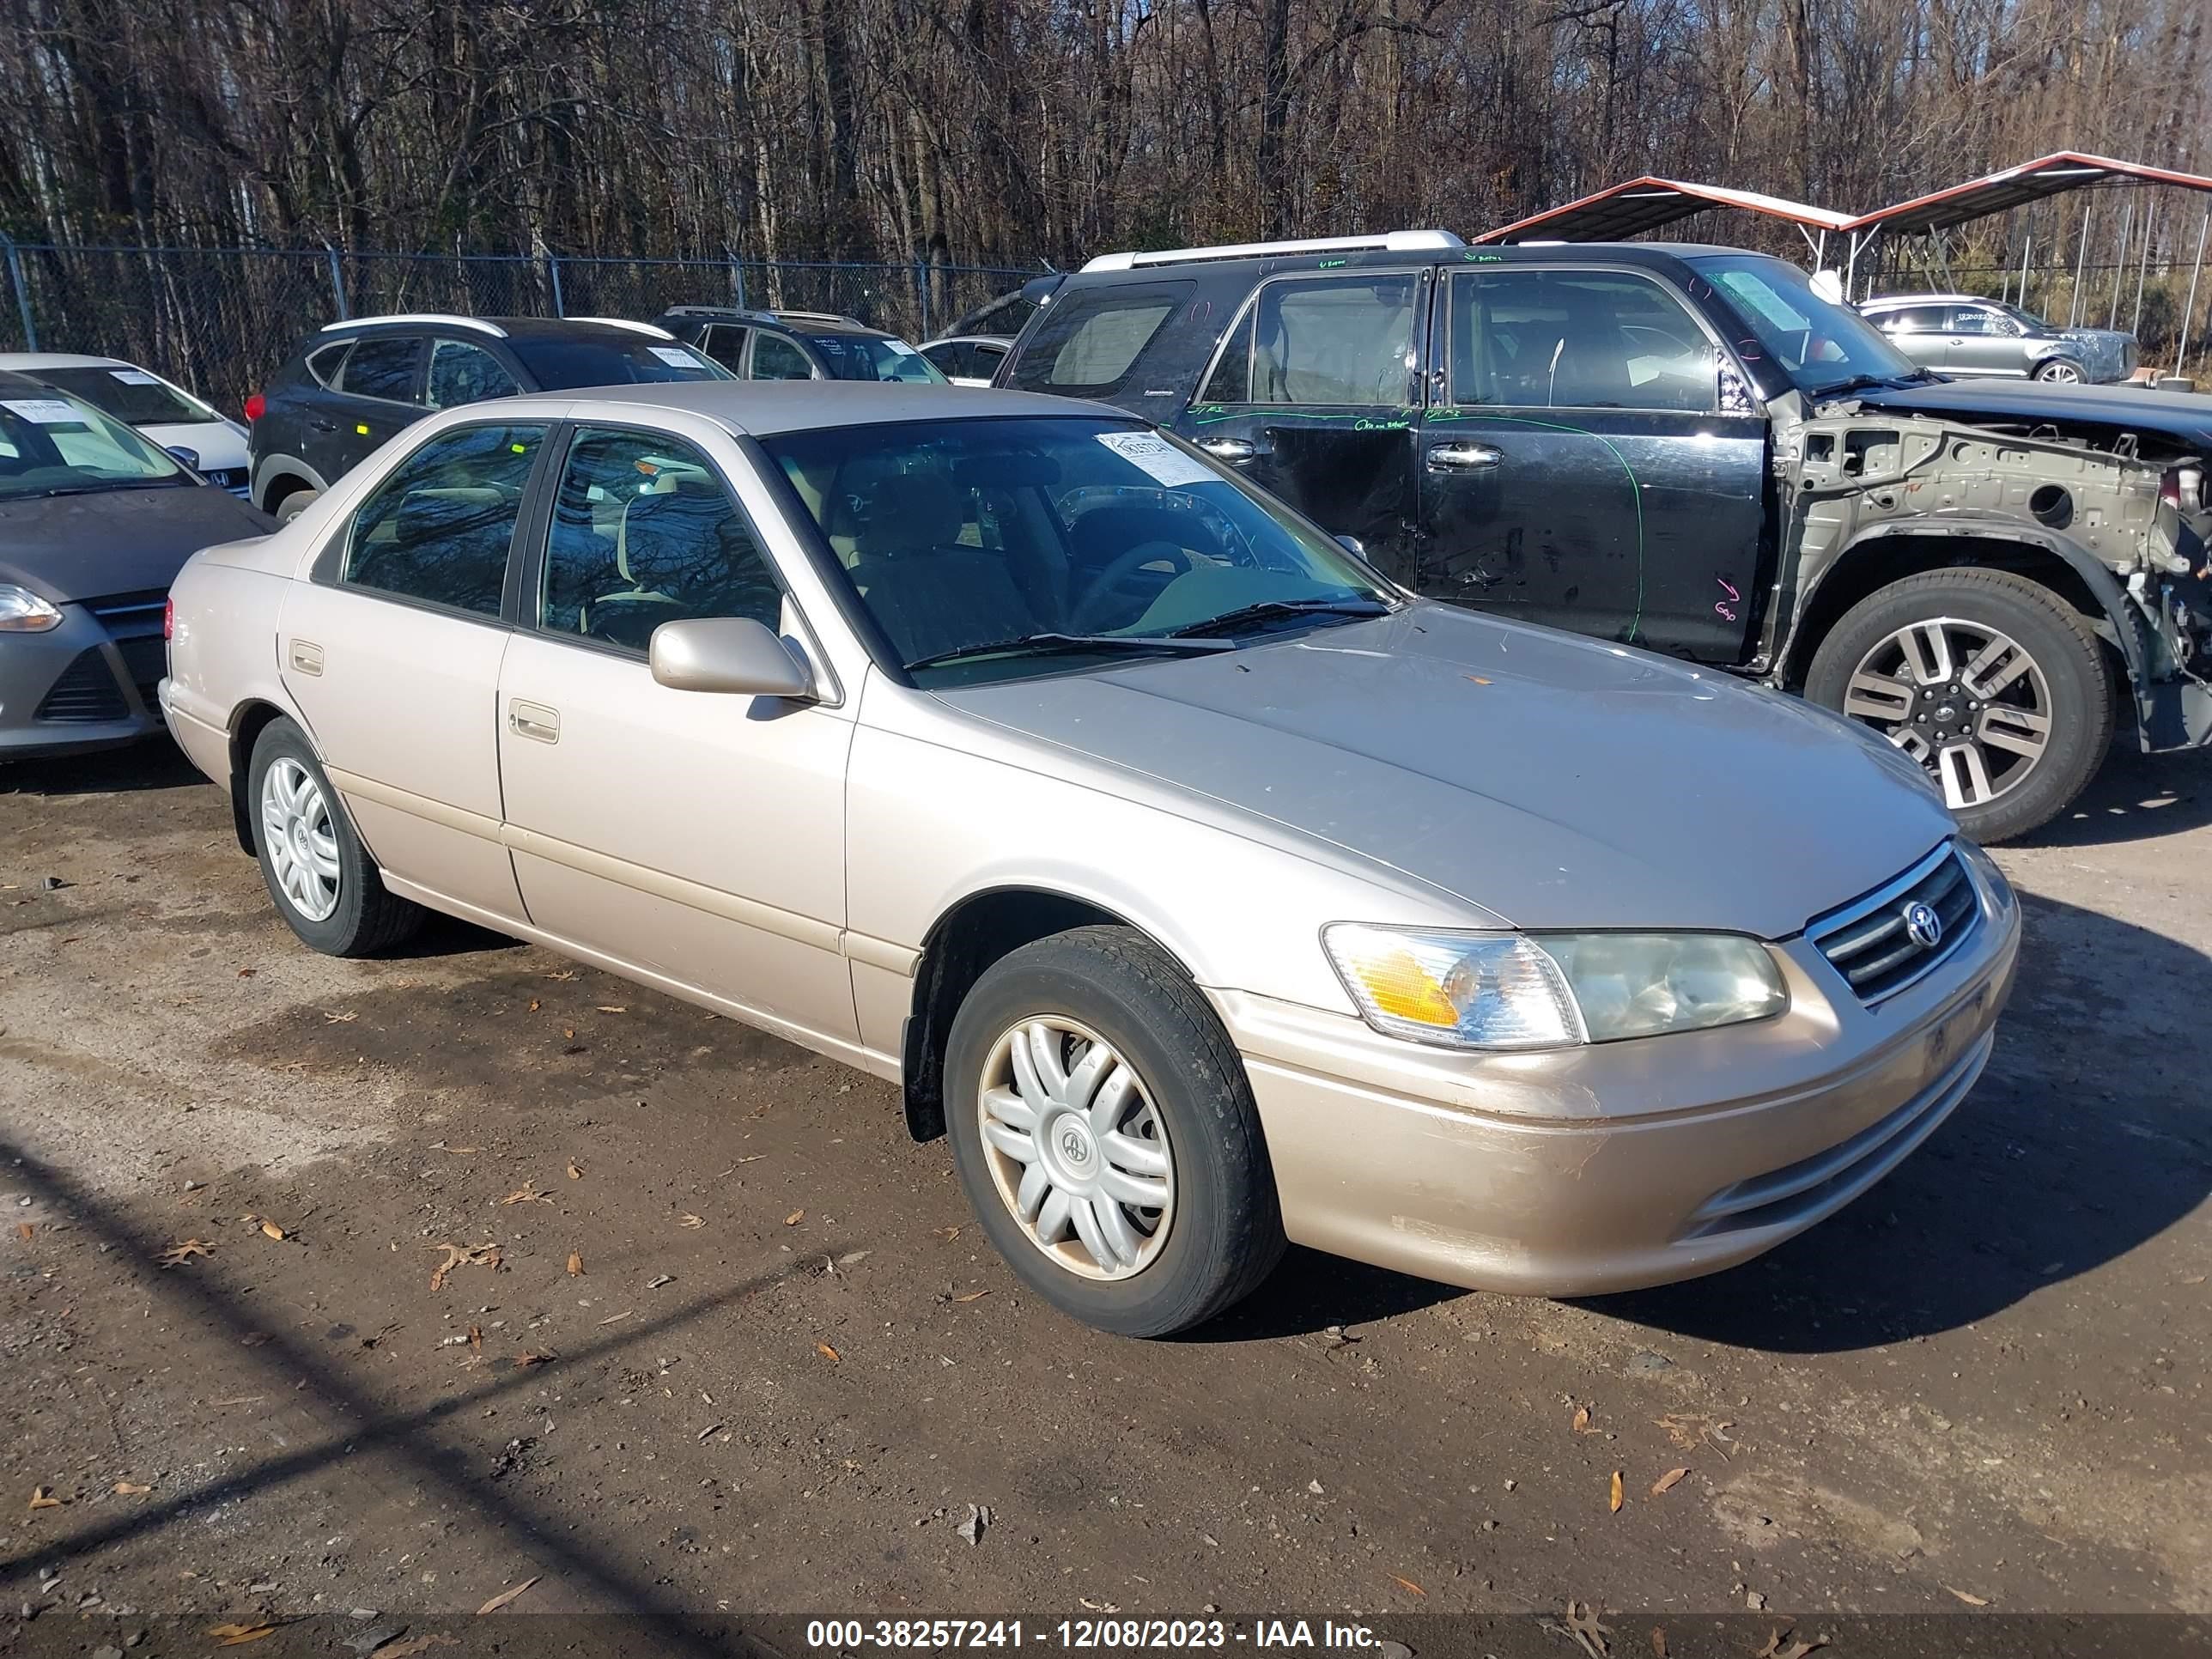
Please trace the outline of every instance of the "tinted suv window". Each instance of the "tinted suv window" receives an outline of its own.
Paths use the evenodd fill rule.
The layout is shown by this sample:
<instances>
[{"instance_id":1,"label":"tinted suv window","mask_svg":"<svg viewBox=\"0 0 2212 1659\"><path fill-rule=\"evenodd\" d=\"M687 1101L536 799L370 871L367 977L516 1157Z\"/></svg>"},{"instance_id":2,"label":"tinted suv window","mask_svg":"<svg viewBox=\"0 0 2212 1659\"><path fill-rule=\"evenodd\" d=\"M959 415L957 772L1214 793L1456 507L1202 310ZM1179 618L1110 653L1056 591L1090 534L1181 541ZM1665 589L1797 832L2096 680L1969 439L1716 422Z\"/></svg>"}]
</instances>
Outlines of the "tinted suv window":
<instances>
[{"instance_id":1,"label":"tinted suv window","mask_svg":"<svg viewBox=\"0 0 2212 1659\"><path fill-rule=\"evenodd\" d=\"M304 365L310 375L320 384L327 387L335 386L341 365L350 346L350 342L338 342L318 348L307 355Z\"/></svg>"},{"instance_id":2,"label":"tinted suv window","mask_svg":"<svg viewBox=\"0 0 2212 1659\"><path fill-rule=\"evenodd\" d=\"M748 330L742 326L730 324L714 324L704 327L698 348L714 360L734 373L741 368Z\"/></svg>"},{"instance_id":3,"label":"tinted suv window","mask_svg":"<svg viewBox=\"0 0 2212 1659\"><path fill-rule=\"evenodd\" d=\"M579 428L569 448L555 507L538 611L539 624L549 631L583 635L643 652L660 623L692 617L744 617L779 628L782 596L770 565L711 462L690 445L661 433Z\"/></svg>"},{"instance_id":4,"label":"tinted suv window","mask_svg":"<svg viewBox=\"0 0 2212 1659\"><path fill-rule=\"evenodd\" d=\"M1012 384L1022 389L1052 391L1073 395L1103 396L1116 389L1128 376L1139 356L1196 286L1190 282L1111 286L1064 295L1047 309L1014 366Z\"/></svg>"},{"instance_id":5,"label":"tinted suv window","mask_svg":"<svg viewBox=\"0 0 2212 1659\"><path fill-rule=\"evenodd\" d=\"M375 336L356 341L335 383L337 390L354 395L411 403L417 399L417 366L422 340L417 336Z\"/></svg>"},{"instance_id":6,"label":"tinted suv window","mask_svg":"<svg viewBox=\"0 0 2212 1659\"><path fill-rule=\"evenodd\" d=\"M351 585L490 617L499 615L511 541L525 489L546 428L539 426L498 425L466 427L434 437L402 463L356 512L349 532L343 579Z\"/></svg>"},{"instance_id":7,"label":"tinted suv window","mask_svg":"<svg viewBox=\"0 0 2212 1659\"><path fill-rule=\"evenodd\" d=\"M1681 303L1656 283L1638 275L1615 272L1518 270L1454 275L1449 315L1452 397L1461 404L1556 407L1595 407L1706 411L1717 406L1718 361L1711 343Z\"/></svg>"},{"instance_id":8,"label":"tinted suv window","mask_svg":"<svg viewBox=\"0 0 2212 1659\"><path fill-rule=\"evenodd\" d=\"M1204 392L1204 402L1324 405L1402 405L1411 395L1416 281L1410 273L1273 283L1264 285L1223 350Z\"/></svg>"},{"instance_id":9,"label":"tinted suv window","mask_svg":"<svg viewBox=\"0 0 2212 1659\"><path fill-rule=\"evenodd\" d=\"M428 378L428 401L432 408L444 408L517 393L520 389L513 376L488 350L469 343L447 339L434 340Z\"/></svg>"}]
</instances>

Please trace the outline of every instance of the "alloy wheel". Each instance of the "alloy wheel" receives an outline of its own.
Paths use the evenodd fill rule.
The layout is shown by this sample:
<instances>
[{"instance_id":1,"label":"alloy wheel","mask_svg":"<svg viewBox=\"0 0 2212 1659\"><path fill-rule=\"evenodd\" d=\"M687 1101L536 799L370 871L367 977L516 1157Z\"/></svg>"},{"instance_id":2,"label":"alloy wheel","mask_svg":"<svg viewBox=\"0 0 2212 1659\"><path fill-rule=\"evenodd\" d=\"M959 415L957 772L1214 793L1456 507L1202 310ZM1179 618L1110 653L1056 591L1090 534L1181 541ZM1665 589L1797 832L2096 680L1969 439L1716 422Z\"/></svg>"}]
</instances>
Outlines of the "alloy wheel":
<instances>
[{"instance_id":1,"label":"alloy wheel","mask_svg":"<svg viewBox=\"0 0 2212 1659\"><path fill-rule=\"evenodd\" d=\"M329 806L321 786L304 766L289 756L278 756L264 773L260 802L263 839L279 890L303 918L310 921L325 921L337 907L341 885L337 842Z\"/></svg>"},{"instance_id":2,"label":"alloy wheel","mask_svg":"<svg viewBox=\"0 0 2212 1659\"><path fill-rule=\"evenodd\" d=\"M2080 384L2083 378L2081 371L2074 365L2062 361L2045 365L2038 374L2036 378L2046 383L2059 384Z\"/></svg>"},{"instance_id":3,"label":"alloy wheel","mask_svg":"<svg viewBox=\"0 0 2212 1659\"><path fill-rule=\"evenodd\" d=\"M2052 732L2052 696L2041 666L2015 640L1985 623L1946 617L1914 622L1883 637L1863 656L1848 681L1843 712L1872 726L1934 774L1953 811L1984 806L2021 785L2043 759Z\"/></svg>"},{"instance_id":4,"label":"alloy wheel","mask_svg":"<svg viewBox=\"0 0 2212 1659\"><path fill-rule=\"evenodd\" d=\"M1045 1015L1028 1019L1000 1034L982 1071L976 1104L986 1160L994 1187L1025 1237L1058 1265L1079 1276L1103 1279L1126 1279L1141 1272L1157 1258L1169 1235L1176 1196L1173 1153L1159 1117L1134 1066L1097 1033L1066 1018Z\"/></svg>"}]
</instances>

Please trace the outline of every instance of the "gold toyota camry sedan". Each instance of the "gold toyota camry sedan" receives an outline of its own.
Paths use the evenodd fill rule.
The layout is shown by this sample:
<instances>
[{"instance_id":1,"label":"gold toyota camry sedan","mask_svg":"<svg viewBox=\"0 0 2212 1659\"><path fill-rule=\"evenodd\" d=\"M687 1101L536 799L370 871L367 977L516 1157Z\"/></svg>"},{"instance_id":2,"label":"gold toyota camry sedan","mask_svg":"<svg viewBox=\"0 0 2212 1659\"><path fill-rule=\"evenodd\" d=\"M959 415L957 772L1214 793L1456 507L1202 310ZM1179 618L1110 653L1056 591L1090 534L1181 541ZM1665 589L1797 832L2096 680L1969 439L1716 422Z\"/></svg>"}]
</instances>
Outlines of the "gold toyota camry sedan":
<instances>
[{"instance_id":1,"label":"gold toyota camry sedan","mask_svg":"<svg viewBox=\"0 0 2212 1659\"><path fill-rule=\"evenodd\" d=\"M1556 1296L1620 1290L1727 1268L1817 1223L1909 1156L1973 1087L2011 982L2020 927L2009 888L1897 750L1802 702L1632 650L1419 602L1308 521L1181 443L1099 406L1014 393L822 383L702 384L520 397L451 410L411 427L277 533L202 551L176 580L163 711L180 744L229 794L276 908L310 947L345 957L392 949L430 908L529 939L782 1036L900 1085L907 1133L945 1137L980 1222L1016 1273L1069 1314L1110 1331L1158 1335L1206 1320L1260 1282L1289 1240L1458 1285Z\"/></svg>"}]
</instances>

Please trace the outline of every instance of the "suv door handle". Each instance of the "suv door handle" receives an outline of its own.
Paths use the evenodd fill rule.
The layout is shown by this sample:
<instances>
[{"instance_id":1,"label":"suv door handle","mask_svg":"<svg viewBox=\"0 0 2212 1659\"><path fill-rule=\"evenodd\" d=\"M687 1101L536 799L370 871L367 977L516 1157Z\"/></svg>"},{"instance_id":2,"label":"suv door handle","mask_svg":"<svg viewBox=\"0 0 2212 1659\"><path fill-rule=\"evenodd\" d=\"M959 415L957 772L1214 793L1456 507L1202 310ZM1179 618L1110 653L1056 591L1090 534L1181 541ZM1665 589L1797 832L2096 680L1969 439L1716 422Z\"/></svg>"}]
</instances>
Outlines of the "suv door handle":
<instances>
[{"instance_id":1,"label":"suv door handle","mask_svg":"<svg viewBox=\"0 0 2212 1659\"><path fill-rule=\"evenodd\" d=\"M549 707L518 699L510 702L509 728L518 736L550 744L558 743L560 718L557 711Z\"/></svg>"},{"instance_id":2,"label":"suv door handle","mask_svg":"<svg viewBox=\"0 0 2212 1659\"><path fill-rule=\"evenodd\" d=\"M337 431L338 428L337 422L320 417L311 417L307 423L313 430L327 433Z\"/></svg>"},{"instance_id":3,"label":"suv door handle","mask_svg":"<svg viewBox=\"0 0 2212 1659\"><path fill-rule=\"evenodd\" d=\"M1268 453L1260 445L1251 441L1240 438L1222 437L1199 441L1197 447L1208 454L1233 465L1255 459Z\"/></svg>"},{"instance_id":4,"label":"suv door handle","mask_svg":"<svg viewBox=\"0 0 2212 1659\"><path fill-rule=\"evenodd\" d=\"M1492 446L1467 441L1431 444L1426 450L1426 468L1432 472L1462 471L1490 469L1500 465L1504 458L1501 451Z\"/></svg>"}]
</instances>

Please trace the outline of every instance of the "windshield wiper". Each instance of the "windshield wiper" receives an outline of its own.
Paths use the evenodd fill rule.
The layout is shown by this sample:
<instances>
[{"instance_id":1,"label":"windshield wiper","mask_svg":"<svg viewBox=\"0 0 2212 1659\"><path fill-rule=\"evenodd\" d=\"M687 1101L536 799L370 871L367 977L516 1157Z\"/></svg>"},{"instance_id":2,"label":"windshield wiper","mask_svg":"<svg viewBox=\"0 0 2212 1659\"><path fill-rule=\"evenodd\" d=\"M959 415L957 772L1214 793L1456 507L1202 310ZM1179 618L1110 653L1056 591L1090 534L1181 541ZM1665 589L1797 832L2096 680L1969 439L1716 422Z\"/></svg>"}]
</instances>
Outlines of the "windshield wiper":
<instances>
[{"instance_id":1,"label":"windshield wiper","mask_svg":"<svg viewBox=\"0 0 2212 1659\"><path fill-rule=\"evenodd\" d=\"M1917 371L1911 375L1888 376L1863 374L1853 376L1837 383L1815 388L1808 396L1816 398L1831 398L1868 389L1893 387L1905 381L1917 380L1924 376L1924 371Z\"/></svg>"},{"instance_id":2,"label":"windshield wiper","mask_svg":"<svg viewBox=\"0 0 2212 1659\"><path fill-rule=\"evenodd\" d=\"M1235 648L1227 642L1154 635L1087 635L1043 631L994 641L967 645L920 657L902 665L908 672L961 659L994 654L1039 654L1070 649L1091 649L1116 652L1128 651L1165 652L1174 654L1193 654Z\"/></svg>"},{"instance_id":3,"label":"windshield wiper","mask_svg":"<svg viewBox=\"0 0 2212 1659\"><path fill-rule=\"evenodd\" d=\"M1237 629L1250 623L1301 615L1340 615L1352 617L1370 617L1389 614L1391 607L1375 599L1322 599L1264 600L1170 630L1169 638L1190 640Z\"/></svg>"}]
</instances>

